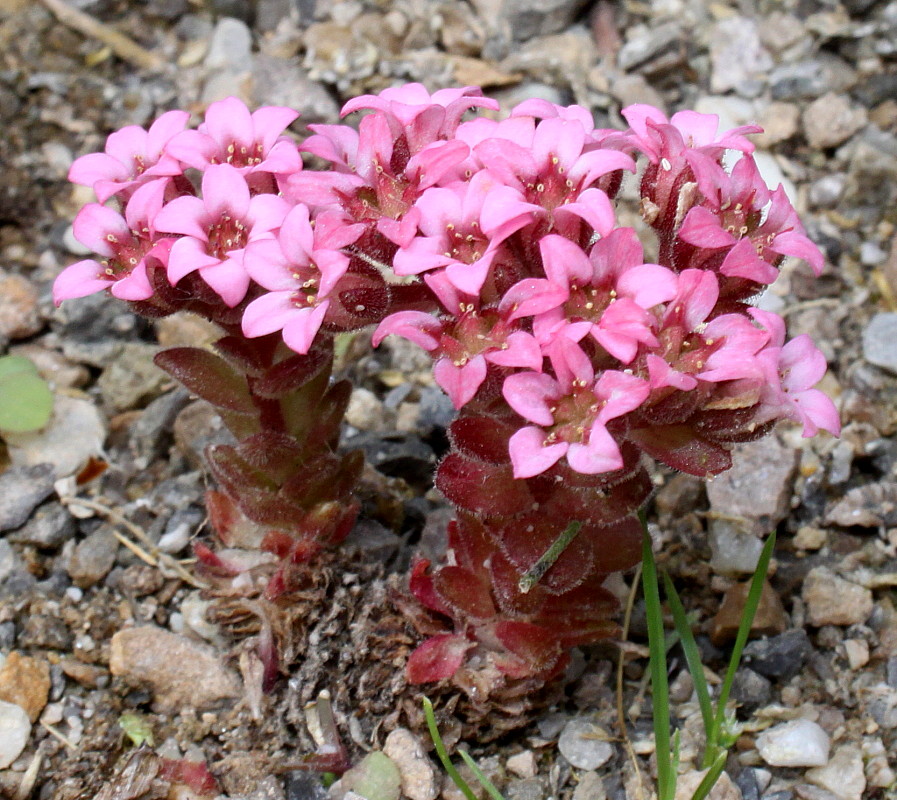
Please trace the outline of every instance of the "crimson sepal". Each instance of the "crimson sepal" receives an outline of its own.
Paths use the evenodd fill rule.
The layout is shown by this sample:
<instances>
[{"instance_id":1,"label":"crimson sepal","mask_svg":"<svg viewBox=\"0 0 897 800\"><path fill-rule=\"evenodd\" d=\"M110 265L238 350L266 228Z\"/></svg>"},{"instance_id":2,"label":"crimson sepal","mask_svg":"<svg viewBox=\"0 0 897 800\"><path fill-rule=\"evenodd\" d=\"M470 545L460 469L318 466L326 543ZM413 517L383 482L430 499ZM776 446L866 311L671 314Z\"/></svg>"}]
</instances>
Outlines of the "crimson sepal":
<instances>
[{"instance_id":1,"label":"crimson sepal","mask_svg":"<svg viewBox=\"0 0 897 800\"><path fill-rule=\"evenodd\" d=\"M449 678L461 667L468 650L474 647L474 643L462 635L448 634L440 634L427 640L414 651L409 658L406 667L406 675L409 683L416 684L435 682Z\"/></svg>"},{"instance_id":2,"label":"crimson sepal","mask_svg":"<svg viewBox=\"0 0 897 800\"><path fill-rule=\"evenodd\" d=\"M699 436L691 426L683 425L673 425L631 430L627 436L646 453L657 460L673 468L698 477L707 477L718 474L731 467L731 454L726 447Z\"/></svg>"}]
</instances>

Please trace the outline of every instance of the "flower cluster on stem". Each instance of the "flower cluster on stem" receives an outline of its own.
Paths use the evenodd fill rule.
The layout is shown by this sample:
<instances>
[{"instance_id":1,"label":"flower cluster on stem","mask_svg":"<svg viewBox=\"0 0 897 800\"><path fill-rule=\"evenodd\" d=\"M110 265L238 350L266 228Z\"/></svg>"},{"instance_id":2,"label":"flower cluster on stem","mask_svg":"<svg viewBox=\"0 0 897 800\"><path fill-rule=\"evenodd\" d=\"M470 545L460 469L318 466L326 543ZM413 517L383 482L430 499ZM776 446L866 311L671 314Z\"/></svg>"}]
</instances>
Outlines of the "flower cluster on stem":
<instances>
[{"instance_id":1,"label":"flower cluster on stem","mask_svg":"<svg viewBox=\"0 0 897 800\"><path fill-rule=\"evenodd\" d=\"M77 159L69 177L94 188L99 200L78 214L74 234L99 256L70 266L56 282L56 302L107 289L149 315L190 308L220 323L227 333L215 362L185 354L162 362L178 377L218 400L243 447L212 460L227 495L243 512L270 530L268 549L297 560L341 539L354 516L350 482L359 467L335 454L335 431L347 393L328 386L330 341L339 332L376 324L374 344L391 335L404 336L431 354L435 379L459 411L435 484L457 508L444 565L415 562L409 588L423 609L418 626L431 637L412 655L407 672L413 682L448 680L486 692L518 682L544 681L562 669L569 648L610 634L614 601L603 585L608 573L630 567L639 558L640 536L635 514L650 494L649 459L703 477L728 468L732 443L760 437L780 418L797 421L806 436L840 429L834 404L814 387L825 371L825 360L806 335L787 341L782 317L749 304L775 278L786 255L804 259L817 274L823 263L783 190L767 187L752 157L751 126L720 133L716 117L687 111L668 117L641 104L624 110L628 131L596 129L587 109L527 100L501 121L467 112L498 107L474 86L430 92L414 83L348 102L342 113L366 112L357 125L318 125L298 148L283 132L297 114L288 108L249 110L233 97L210 106L198 130L188 130L183 112L166 113L146 131L131 127L110 136L105 152ZM646 162L639 184L643 221L656 235L657 255L646 259L639 230L618 224L613 200L639 157ZM574 539L534 583L524 580L572 521L579 525ZM209 387L218 379L239 387L236 401ZM301 153L316 156L326 169L303 168ZM317 435L310 413L321 415L326 434Z\"/></svg>"}]
</instances>

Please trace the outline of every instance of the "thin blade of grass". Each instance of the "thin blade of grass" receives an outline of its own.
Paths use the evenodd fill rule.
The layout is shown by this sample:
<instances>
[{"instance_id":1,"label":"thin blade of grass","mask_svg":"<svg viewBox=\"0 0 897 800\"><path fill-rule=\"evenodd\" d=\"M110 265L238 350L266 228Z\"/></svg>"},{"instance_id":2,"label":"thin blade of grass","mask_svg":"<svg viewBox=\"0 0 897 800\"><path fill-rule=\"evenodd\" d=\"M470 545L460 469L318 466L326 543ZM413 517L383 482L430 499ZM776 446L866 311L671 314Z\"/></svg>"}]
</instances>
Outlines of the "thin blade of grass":
<instances>
[{"instance_id":1,"label":"thin blade of grass","mask_svg":"<svg viewBox=\"0 0 897 800\"><path fill-rule=\"evenodd\" d=\"M504 798L487 776L481 770L470 755L463 749L458 751L464 761L474 774L478 781L483 787L493 800L504 800Z\"/></svg>"},{"instance_id":2,"label":"thin blade of grass","mask_svg":"<svg viewBox=\"0 0 897 800\"><path fill-rule=\"evenodd\" d=\"M692 800L704 800L716 784L725 766L727 753L724 751L719 753L714 762L696 789L692 796Z\"/></svg>"},{"instance_id":3,"label":"thin blade of grass","mask_svg":"<svg viewBox=\"0 0 897 800\"><path fill-rule=\"evenodd\" d=\"M680 598L669 576L664 572L663 577L666 596L670 606L676 629L678 633L689 671L692 678L699 703L706 735L713 728L714 710L709 690L704 673L699 651L684 608Z\"/></svg>"},{"instance_id":4,"label":"thin blade of grass","mask_svg":"<svg viewBox=\"0 0 897 800\"><path fill-rule=\"evenodd\" d=\"M673 800L676 777L672 769L670 741L670 726L667 671L664 630L656 566L644 513L639 513L643 531L642 582L645 601L649 646L649 667L652 691L653 720L658 780L658 800Z\"/></svg>"},{"instance_id":5,"label":"thin blade of grass","mask_svg":"<svg viewBox=\"0 0 897 800\"><path fill-rule=\"evenodd\" d=\"M776 539L776 534L774 530L765 542L756 568L751 580L751 584L724 681L720 691L713 728L714 740L717 744L724 719L729 695L751 628L759 603Z\"/></svg>"},{"instance_id":6,"label":"thin blade of grass","mask_svg":"<svg viewBox=\"0 0 897 800\"><path fill-rule=\"evenodd\" d=\"M468 800L478 800L476 795L451 762L437 726L432 704L427 697L423 697L422 701L428 729L439 759L444 769L451 779Z\"/></svg>"}]
</instances>

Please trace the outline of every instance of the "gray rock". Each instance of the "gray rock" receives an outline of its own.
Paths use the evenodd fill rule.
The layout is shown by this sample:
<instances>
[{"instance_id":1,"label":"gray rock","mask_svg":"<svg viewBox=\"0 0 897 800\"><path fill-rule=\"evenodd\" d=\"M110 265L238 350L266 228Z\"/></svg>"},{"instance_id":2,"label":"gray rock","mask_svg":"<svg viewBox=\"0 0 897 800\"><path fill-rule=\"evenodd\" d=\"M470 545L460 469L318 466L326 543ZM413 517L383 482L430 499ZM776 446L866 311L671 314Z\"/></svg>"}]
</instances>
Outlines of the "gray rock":
<instances>
[{"instance_id":1,"label":"gray rock","mask_svg":"<svg viewBox=\"0 0 897 800\"><path fill-rule=\"evenodd\" d=\"M418 426L420 431L425 435L437 428L445 429L457 415L457 411L446 394L436 387L426 387L421 392L419 408Z\"/></svg>"},{"instance_id":2,"label":"gray rock","mask_svg":"<svg viewBox=\"0 0 897 800\"><path fill-rule=\"evenodd\" d=\"M843 92L853 87L857 80L856 71L843 60L835 56L820 56L813 59L792 63L785 63L776 68L770 73L769 82L772 99L781 100L815 99L830 91Z\"/></svg>"},{"instance_id":3,"label":"gray rock","mask_svg":"<svg viewBox=\"0 0 897 800\"><path fill-rule=\"evenodd\" d=\"M897 312L881 312L876 314L865 328L862 335L863 355L867 361L897 375Z\"/></svg>"},{"instance_id":4,"label":"gray rock","mask_svg":"<svg viewBox=\"0 0 897 800\"><path fill-rule=\"evenodd\" d=\"M743 660L745 664L758 673L769 678L787 681L799 672L812 654L813 647L804 629L794 629L775 636L751 642L745 647Z\"/></svg>"},{"instance_id":5,"label":"gray rock","mask_svg":"<svg viewBox=\"0 0 897 800\"><path fill-rule=\"evenodd\" d=\"M772 694L772 684L767 678L747 667L741 667L736 673L732 685L731 696L738 704L743 714L749 715L759 708L765 706L770 702Z\"/></svg>"},{"instance_id":6,"label":"gray rock","mask_svg":"<svg viewBox=\"0 0 897 800\"><path fill-rule=\"evenodd\" d=\"M841 144L866 125L868 119L866 109L852 104L847 96L830 92L811 102L804 111L802 118L805 136L811 146L819 148L830 148Z\"/></svg>"},{"instance_id":7,"label":"gray rock","mask_svg":"<svg viewBox=\"0 0 897 800\"><path fill-rule=\"evenodd\" d=\"M119 412L137 408L158 396L161 392L164 385L170 381L170 377L154 363L153 359L158 350L157 346L143 343L129 342L124 345L120 353L115 359L103 372L97 382L107 406Z\"/></svg>"},{"instance_id":8,"label":"gray rock","mask_svg":"<svg viewBox=\"0 0 897 800\"><path fill-rule=\"evenodd\" d=\"M80 588L84 589L94 585L104 578L114 565L119 547L118 541L114 535L112 528L104 525L89 535L75 546L68 564L67 570L74 583Z\"/></svg>"},{"instance_id":9,"label":"gray rock","mask_svg":"<svg viewBox=\"0 0 897 800\"><path fill-rule=\"evenodd\" d=\"M53 328L59 333L64 356L73 362L103 368L113 360L122 349L123 341L135 334L139 323L138 317L134 314L119 300L104 293L99 293L64 304L53 312Z\"/></svg>"},{"instance_id":10,"label":"gray rock","mask_svg":"<svg viewBox=\"0 0 897 800\"><path fill-rule=\"evenodd\" d=\"M760 787L757 779L756 772L757 771L749 767L742 770L737 777L735 782L741 792L742 800L760 800Z\"/></svg>"},{"instance_id":11,"label":"gray rock","mask_svg":"<svg viewBox=\"0 0 897 800\"><path fill-rule=\"evenodd\" d=\"M543 800L548 795L546 781L540 778L531 778L527 779L520 779L512 781L508 784L504 794L506 800Z\"/></svg>"},{"instance_id":12,"label":"gray rock","mask_svg":"<svg viewBox=\"0 0 897 800\"><path fill-rule=\"evenodd\" d=\"M31 730L31 723L25 711L16 704L0 700L0 769L6 769L19 757L28 741Z\"/></svg>"},{"instance_id":13,"label":"gray rock","mask_svg":"<svg viewBox=\"0 0 897 800\"><path fill-rule=\"evenodd\" d=\"M712 520L709 541L711 552L710 566L717 573L723 575L737 575L752 574L756 569L763 546L763 541L753 534L741 533L735 530L727 520Z\"/></svg>"},{"instance_id":14,"label":"gray rock","mask_svg":"<svg viewBox=\"0 0 897 800\"><path fill-rule=\"evenodd\" d=\"M640 26L627 30L627 40L618 54L617 61L619 68L625 71L631 70L679 46L682 40L683 34L680 24L673 22L665 22L651 28Z\"/></svg>"},{"instance_id":15,"label":"gray rock","mask_svg":"<svg viewBox=\"0 0 897 800\"><path fill-rule=\"evenodd\" d=\"M253 61L252 74L252 99L256 106L269 105L280 105L293 108L301 113L300 123L304 124L325 122L329 123L338 117L339 105L327 89L320 83L311 80L305 70L296 62L258 54Z\"/></svg>"},{"instance_id":16,"label":"gray rock","mask_svg":"<svg viewBox=\"0 0 897 800\"><path fill-rule=\"evenodd\" d=\"M426 751L418 737L405 728L397 728L389 734L384 745L384 753L397 767L401 776L402 793L411 800L435 800L439 793L441 782L441 778L433 764L427 756Z\"/></svg>"},{"instance_id":17,"label":"gray rock","mask_svg":"<svg viewBox=\"0 0 897 800\"><path fill-rule=\"evenodd\" d=\"M594 771L587 771L581 774L574 790L572 800L606 800L607 794L604 782L599 774Z\"/></svg>"},{"instance_id":18,"label":"gray rock","mask_svg":"<svg viewBox=\"0 0 897 800\"><path fill-rule=\"evenodd\" d=\"M847 744L837 748L828 763L824 766L808 770L805 777L808 782L834 793L842 800L862 800L866 786L866 778L864 772L863 754L858 746Z\"/></svg>"},{"instance_id":19,"label":"gray rock","mask_svg":"<svg viewBox=\"0 0 897 800\"><path fill-rule=\"evenodd\" d=\"M821 208L832 208L838 203L844 191L848 177L842 173L831 173L821 177L810 184L808 195L809 201L814 205Z\"/></svg>"},{"instance_id":20,"label":"gray rock","mask_svg":"<svg viewBox=\"0 0 897 800\"><path fill-rule=\"evenodd\" d=\"M184 388L177 388L158 397L148 404L136 422L130 427L129 446L134 455L145 464L164 453L170 445L176 416L190 403L190 395Z\"/></svg>"},{"instance_id":21,"label":"gray rock","mask_svg":"<svg viewBox=\"0 0 897 800\"><path fill-rule=\"evenodd\" d=\"M761 42L756 20L741 16L733 16L713 24L710 33L711 91L721 93L731 90L744 97L755 97L765 89L767 75L773 66L773 60Z\"/></svg>"},{"instance_id":22,"label":"gray rock","mask_svg":"<svg viewBox=\"0 0 897 800\"><path fill-rule=\"evenodd\" d=\"M4 583L11 577L22 572L25 568L23 563L17 553L6 539L0 539L0 584Z\"/></svg>"},{"instance_id":23,"label":"gray rock","mask_svg":"<svg viewBox=\"0 0 897 800\"><path fill-rule=\"evenodd\" d=\"M153 692L155 703L160 710L180 711L184 708L206 709L241 696L241 687L237 676L223 664L217 651L204 644L153 626L142 626L120 631L112 637L110 653L110 669L113 675L121 677L129 684L150 688Z\"/></svg>"},{"instance_id":24,"label":"gray rock","mask_svg":"<svg viewBox=\"0 0 897 800\"><path fill-rule=\"evenodd\" d=\"M809 572L803 584L802 597L807 606L808 621L814 626L833 625L845 626L864 623L873 609L872 593L869 589L839 577L826 567L817 567Z\"/></svg>"},{"instance_id":25,"label":"gray rock","mask_svg":"<svg viewBox=\"0 0 897 800\"><path fill-rule=\"evenodd\" d=\"M34 466L23 466L13 467L0 474L0 532L21 527L27 520L35 508L53 492L54 470L50 463L42 463Z\"/></svg>"},{"instance_id":26,"label":"gray rock","mask_svg":"<svg viewBox=\"0 0 897 800\"><path fill-rule=\"evenodd\" d=\"M781 442L777 436L771 436L761 440L737 446L733 453L733 465L731 469L707 483L707 493L712 511L726 518L734 517L744 521L742 526L745 532L760 535L773 529L784 517L789 509L793 478L799 458L799 451Z\"/></svg>"},{"instance_id":27,"label":"gray rock","mask_svg":"<svg viewBox=\"0 0 897 800\"><path fill-rule=\"evenodd\" d=\"M229 68L240 70L245 69L252 59L252 33L244 21L230 17L223 17L217 23L214 30L208 52L204 62L205 66L211 69L225 70Z\"/></svg>"},{"instance_id":28,"label":"gray rock","mask_svg":"<svg viewBox=\"0 0 897 800\"><path fill-rule=\"evenodd\" d=\"M586 770L594 770L604 765L613 757L615 750L609 740L610 736L591 720L587 718L574 718L567 723L559 738L558 747L561 753L574 768Z\"/></svg>"},{"instance_id":29,"label":"gray rock","mask_svg":"<svg viewBox=\"0 0 897 800\"><path fill-rule=\"evenodd\" d=\"M32 545L42 549L54 549L60 547L66 541L75 535L76 524L67 507L59 503L48 503L43 506L39 507L29 520L20 528L10 533L7 538L13 542Z\"/></svg>"},{"instance_id":30,"label":"gray rock","mask_svg":"<svg viewBox=\"0 0 897 800\"><path fill-rule=\"evenodd\" d=\"M501 5L499 22L506 24L512 38L517 41L529 40L537 36L557 33L568 27L578 13L586 4L586 0L504 0Z\"/></svg>"},{"instance_id":31,"label":"gray rock","mask_svg":"<svg viewBox=\"0 0 897 800\"><path fill-rule=\"evenodd\" d=\"M758 751L765 762L772 766L795 767L814 767L823 766L827 763L829 756L830 740L828 734L815 722L805 719L799 719L780 724L766 730L757 737L756 743Z\"/></svg>"}]
</instances>

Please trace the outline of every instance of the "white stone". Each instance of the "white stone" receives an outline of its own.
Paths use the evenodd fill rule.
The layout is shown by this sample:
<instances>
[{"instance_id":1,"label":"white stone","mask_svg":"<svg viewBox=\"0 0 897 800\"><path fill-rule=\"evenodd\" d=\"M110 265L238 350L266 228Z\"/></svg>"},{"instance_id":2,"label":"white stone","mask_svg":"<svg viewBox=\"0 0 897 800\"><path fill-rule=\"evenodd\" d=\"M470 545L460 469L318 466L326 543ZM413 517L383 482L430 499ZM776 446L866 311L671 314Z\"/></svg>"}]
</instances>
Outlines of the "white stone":
<instances>
[{"instance_id":1,"label":"white stone","mask_svg":"<svg viewBox=\"0 0 897 800\"><path fill-rule=\"evenodd\" d=\"M536 776L537 772L537 768L535 754L530 750L525 750L520 753L513 755L507 759L506 766L509 771L521 778L532 778Z\"/></svg>"},{"instance_id":2,"label":"white stone","mask_svg":"<svg viewBox=\"0 0 897 800\"><path fill-rule=\"evenodd\" d=\"M850 668L854 670L860 669L868 663L870 658L869 645L864 639L846 639L843 643L844 648Z\"/></svg>"},{"instance_id":3,"label":"white stone","mask_svg":"<svg viewBox=\"0 0 897 800\"><path fill-rule=\"evenodd\" d=\"M757 739L757 748L764 761L771 766L800 767L822 767L828 762L830 745L829 735L816 723L805 719L798 719L775 726L763 732Z\"/></svg>"},{"instance_id":4,"label":"white stone","mask_svg":"<svg viewBox=\"0 0 897 800\"><path fill-rule=\"evenodd\" d=\"M615 751L609 740L611 737L602 729L586 718L577 718L569 721L560 736L558 746L561 753L574 768L586 770L594 770L602 766L612 758Z\"/></svg>"},{"instance_id":5,"label":"white stone","mask_svg":"<svg viewBox=\"0 0 897 800\"><path fill-rule=\"evenodd\" d=\"M0 701L0 769L6 769L17 759L24 749L31 732L31 724L27 714L21 707L13 703Z\"/></svg>"},{"instance_id":6,"label":"white stone","mask_svg":"<svg viewBox=\"0 0 897 800\"><path fill-rule=\"evenodd\" d=\"M805 776L807 781L831 792L844 800L862 800L866 785L862 752L855 745L845 745L836 749L830 761L825 766L808 770Z\"/></svg>"},{"instance_id":7,"label":"white stone","mask_svg":"<svg viewBox=\"0 0 897 800\"><path fill-rule=\"evenodd\" d=\"M441 779L420 741L410 730L398 728L389 734L384 745L383 753L396 765L401 777L402 793L411 800L435 800L439 793Z\"/></svg>"}]
</instances>

